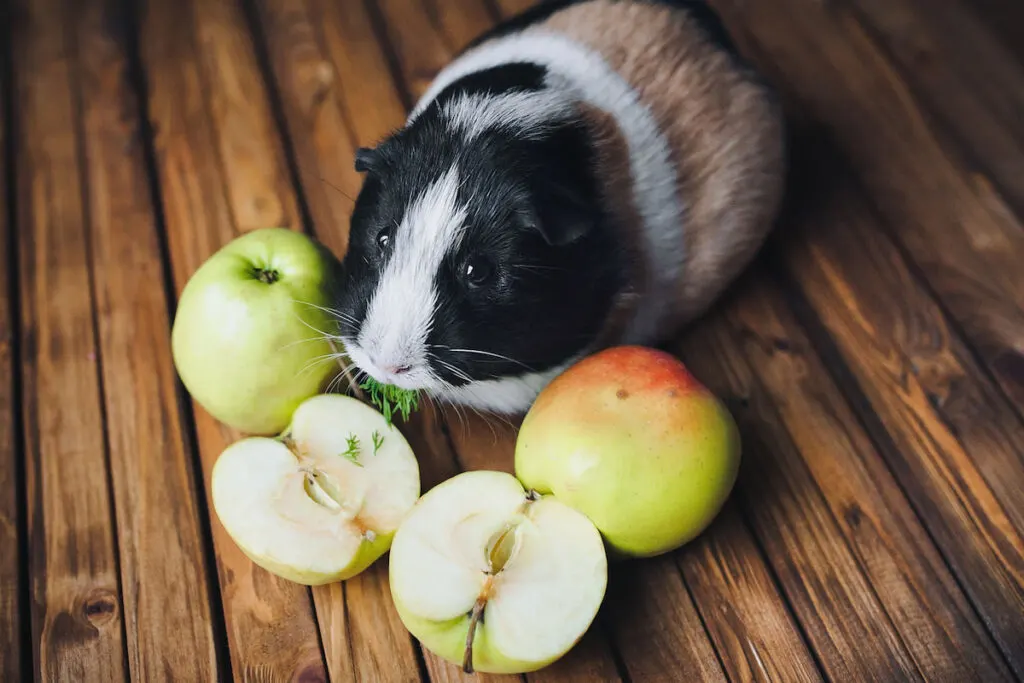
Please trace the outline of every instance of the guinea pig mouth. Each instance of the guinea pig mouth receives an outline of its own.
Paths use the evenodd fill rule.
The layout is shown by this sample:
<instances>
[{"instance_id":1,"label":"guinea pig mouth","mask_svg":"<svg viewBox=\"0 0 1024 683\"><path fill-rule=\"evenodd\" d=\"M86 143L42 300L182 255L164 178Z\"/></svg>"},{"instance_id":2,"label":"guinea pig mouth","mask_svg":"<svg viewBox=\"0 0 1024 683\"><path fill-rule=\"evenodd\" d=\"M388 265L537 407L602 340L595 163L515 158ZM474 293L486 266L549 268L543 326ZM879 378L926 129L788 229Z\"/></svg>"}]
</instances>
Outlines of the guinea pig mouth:
<instances>
[{"instance_id":1,"label":"guinea pig mouth","mask_svg":"<svg viewBox=\"0 0 1024 683\"><path fill-rule=\"evenodd\" d=\"M405 359L399 362L380 362L357 344L351 342L346 344L346 349L351 361L358 369L378 382L408 390L431 390L443 386L443 382L435 374L426 363Z\"/></svg>"}]
</instances>

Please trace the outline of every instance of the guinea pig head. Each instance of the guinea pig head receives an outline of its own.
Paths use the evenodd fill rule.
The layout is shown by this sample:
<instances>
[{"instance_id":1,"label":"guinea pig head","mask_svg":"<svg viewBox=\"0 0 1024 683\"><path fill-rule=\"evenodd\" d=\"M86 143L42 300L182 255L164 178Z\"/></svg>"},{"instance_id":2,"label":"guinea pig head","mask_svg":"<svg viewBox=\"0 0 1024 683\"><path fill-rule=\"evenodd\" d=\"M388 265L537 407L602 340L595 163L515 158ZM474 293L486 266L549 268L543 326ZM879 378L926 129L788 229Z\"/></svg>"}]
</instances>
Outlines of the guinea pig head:
<instances>
[{"instance_id":1,"label":"guinea pig head","mask_svg":"<svg viewBox=\"0 0 1024 683\"><path fill-rule=\"evenodd\" d=\"M351 218L349 249L344 258L345 273L337 305L341 338L354 365L380 382L441 395L478 382L492 387L505 379L551 371L585 349L601 328L621 278L614 236L598 201L592 154L583 124L570 120L524 135L498 128L472 132L458 131L429 112L371 149L361 149L355 167L366 175Z\"/></svg>"}]
</instances>

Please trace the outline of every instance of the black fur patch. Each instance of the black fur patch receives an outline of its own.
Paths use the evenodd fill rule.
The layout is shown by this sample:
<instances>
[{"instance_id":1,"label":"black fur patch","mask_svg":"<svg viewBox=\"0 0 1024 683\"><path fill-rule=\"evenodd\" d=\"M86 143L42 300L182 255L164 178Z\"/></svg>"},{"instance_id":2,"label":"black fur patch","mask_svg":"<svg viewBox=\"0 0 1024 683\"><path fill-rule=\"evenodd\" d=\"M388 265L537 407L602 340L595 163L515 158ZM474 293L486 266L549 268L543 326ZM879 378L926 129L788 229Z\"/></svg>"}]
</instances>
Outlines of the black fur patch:
<instances>
[{"instance_id":1,"label":"black fur patch","mask_svg":"<svg viewBox=\"0 0 1024 683\"><path fill-rule=\"evenodd\" d=\"M367 176L352 216L349 251L345 259L346 279L337 305L346 318L361 323L389 256L378 249L378 231L400 224L413 198L455 166L460 178L459 203L467 208L467 232L459 248L448 254L432 285L440 295L429 340L435 373L454 385L465 383L463 375L478 380L552 368L583 348L599 330L612 297L621 285L623 269L617 258L616 237L598 202L592 150L581 121L555 127L543 139L521 140L502 130L488 130L469 141L453 131L434 106L425 110L413 124L379 145L374 169ZM470 286L463 275L469 264L489 264L493 277L485 286ZM518 80L505 78L485 92L500 92ZM358 324L342 323L346 336L357 336ZM481 79L474 80L474 87L488 87ZM492 72L500 81L508 72ZM573 235L560 233L572 225Z\"/></svg>"},{"instance_id":2,"label":"black fur patch","mask_svg":"<svg viewBox=\"0 0 1024 683\"><path fill-rule=\"evenodd\" d=\"M457 95L498 95L504 93L538 91L544 89L544 81L547 71L543 66L527 62L515 62L500 65L468 74L445 87L431 103L431 107L449 101Z\"/></svg>"}]
</instances>

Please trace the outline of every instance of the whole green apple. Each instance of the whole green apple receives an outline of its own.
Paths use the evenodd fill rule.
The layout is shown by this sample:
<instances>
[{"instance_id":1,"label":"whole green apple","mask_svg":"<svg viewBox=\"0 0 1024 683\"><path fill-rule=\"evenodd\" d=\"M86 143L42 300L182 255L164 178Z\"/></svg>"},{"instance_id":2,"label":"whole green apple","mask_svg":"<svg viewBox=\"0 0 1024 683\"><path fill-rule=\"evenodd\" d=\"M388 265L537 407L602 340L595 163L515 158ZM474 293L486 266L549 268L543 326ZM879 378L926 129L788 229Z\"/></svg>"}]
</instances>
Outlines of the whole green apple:
<instances>
[{"instance_id":1,"label":"whole green apple","mask_svg":"<svg viewBox=\"0 0 1024 683\"><path fill-rule=\"evenodd\" d=\"M296 408L304 400L324 390L328 382L340 372L338 363L331 359L332 345L323 334L338 324L327 310L340 263L326 248L303 234L283 228L267 228L246 233L223 246L197 269L185 286L179 300L172 331L172 355L179 375L192 397L218 421L244 432L260 435L277 434L287 426Z\"/></svg>"},{"instance_id":2,"label":"whole green apple","mask_svg":"<svg viewBox=\"0 0 1024 683\"><path fill-rule=\"evenodd\" d=\"M588 630L601 605L607 585L607 557L600 533L584 515L554 498L528 491L509 473L482 470L461 473L428 491L405 517L394 536L389 561L389 583L396 609L404 625L427 649L450 662L462 664L464 670L491 673L525 673L545 667L570 651Z\"/></svg>"},{"instance_id":3,"label":"whole green apple","mask_svg":"<svg viewBox=\"0 0 1024 683\"><path fill-rule=\"evenodd\" d=\"M515 473L524 486L556 497L589 517L605 538L612 556L647 557L668 552L690 541L713 522L736 482L741 453L740 439L733 417L717 397L692 376L682 362L667 353L640 346L623 346L606 349L571 366L542 391L525 417L516 442Z\"/></svg>"}]
</instances>

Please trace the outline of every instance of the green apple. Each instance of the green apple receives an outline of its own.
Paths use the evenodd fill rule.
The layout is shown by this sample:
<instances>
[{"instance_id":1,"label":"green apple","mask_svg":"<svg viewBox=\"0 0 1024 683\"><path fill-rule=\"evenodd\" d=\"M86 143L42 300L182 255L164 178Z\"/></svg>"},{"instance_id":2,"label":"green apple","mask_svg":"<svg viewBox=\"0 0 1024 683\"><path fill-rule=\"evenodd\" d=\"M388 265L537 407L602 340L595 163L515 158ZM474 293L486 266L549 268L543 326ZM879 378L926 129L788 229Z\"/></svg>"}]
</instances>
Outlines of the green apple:
<instances>
[{"instance_id":1,"label":"green apple","mask_svg":"<svg viewBox=\"0 0 1024 683\"><path fill-rule=\"evenodd\" d=\"M225 449L212 467L211 494L215 512L230 537L251 560L268 571L300 584L317 585L343 580L361 573L389 549L396 529L420 496L419 465L408 443L397 429L388 425L380 413L353 397L324 393L301 402L287 431L278 438L254 436L240 440Z\"/></svg>"},{"instance_id":2,"label":"green apple","mask_svg":"<svg viewBox=\"0 0 1024 683\"><path fill-rule=\"evenodd\" d=\"M741 454L739 434L733 417L720 400L696 379L682 362L667 353L639 346L620 346L602 351L572 365L541 392L523 420L515 448L515 473L525 486L543 493L549 493L588 516L601 532L613 557L648 557L668 552L692 540L711 523L729 496L737 478Z\"/></svg>"},{"instance_id":3,"label":"green apple","mask_svg":"<svg viewBox=\"0 0 1024 683\"><path fill-rule=\"evenodd\" d=\"M431 652L463 667L466 672L523 673L540 669L563 656L581 639L598 613L607 585L607 560L600 534L586 517L551 497L528 491L509 473L476 470L457 475L426 492L399 527L389 557L390 587L398 614L408 630Z\"/></svg>"},{"instance_id":4,"label":"green apple","mask_svg":"<svg viewBox=\"0 0 1024 683\"><path fill-rule=\"evenodd\" d=\"M332 305L329 298L340 263L327 249L304 234L281 228L267 228L246 233L223 246L197 269L184 288L179 301L172 331L172 353L177 370L187 391L216 420L248 434L270 435L280 433L301 401L324 391L340 371L338 362L330 358L335 349L324 335L338 324L327 310Z\"/></svg>"}]
</instances>

